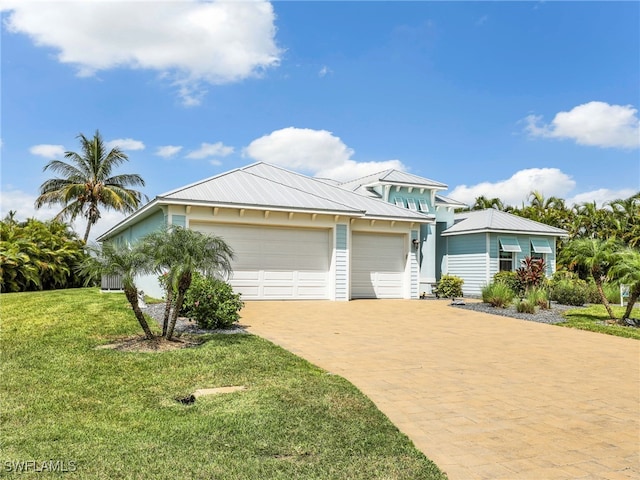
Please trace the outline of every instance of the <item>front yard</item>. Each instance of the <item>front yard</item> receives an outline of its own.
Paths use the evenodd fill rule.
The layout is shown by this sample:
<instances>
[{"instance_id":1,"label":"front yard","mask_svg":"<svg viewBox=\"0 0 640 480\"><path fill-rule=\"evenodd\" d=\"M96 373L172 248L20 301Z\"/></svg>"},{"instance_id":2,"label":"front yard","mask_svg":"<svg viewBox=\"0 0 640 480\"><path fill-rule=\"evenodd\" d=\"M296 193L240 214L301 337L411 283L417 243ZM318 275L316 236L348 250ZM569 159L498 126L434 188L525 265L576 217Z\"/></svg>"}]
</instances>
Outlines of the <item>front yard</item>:
<instances>
[{"instance_id":1,"label":"front yard","mask_svg":"<svg viewBox=\"0 0 640 480\"><path fill-rule=\"evenodd\" d=\"M3 325L0 334L1 475L40 479L42 470L67 470L70 477L99 479L168 478L213 479L441 479L446 478L365 396L343 378L330 375L269 342L251 335L208 335L200 346L156 353L126 352L95 348L141 332L122 294L101 294L95 289L72 290L1 295L0 313ZM242 385L246 390L229 394L201 397L189 406L176 401L200 388Z\"/></svg>"}]
</instances>

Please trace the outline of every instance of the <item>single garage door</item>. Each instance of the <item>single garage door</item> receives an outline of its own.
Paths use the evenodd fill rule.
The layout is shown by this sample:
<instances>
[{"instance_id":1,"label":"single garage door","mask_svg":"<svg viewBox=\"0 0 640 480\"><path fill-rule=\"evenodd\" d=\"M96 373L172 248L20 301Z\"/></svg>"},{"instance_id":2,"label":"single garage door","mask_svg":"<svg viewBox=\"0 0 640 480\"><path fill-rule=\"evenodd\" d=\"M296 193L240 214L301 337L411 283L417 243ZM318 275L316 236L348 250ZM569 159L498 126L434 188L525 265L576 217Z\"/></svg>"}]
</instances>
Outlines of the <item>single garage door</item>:
<instances>
[{"instance_id":1,"label":"single garage door","mask_svg":"<svg viewBox=\"0 0 640 480\"><path fill-rule=\"evenodd\" d=\"M405 235L389 235L353 232L352 237L351 260L352 264L351 287L351 298L403 298L405 269Z\"/></svg>"},{"instance_id":2,"label":"single garage door","mask_svg":"<svg viewBox=\"0 0 640 480\"><path fill-rule=\"evenodd\" d=\"M305 229L230 225L219 225L191 222L190 228L222 237L234 249L233 274L230 282L236 292L242 293L243 299L324 299L329 297L328 285L330 262L330 229Z\"/></svg>"}]
</instances>

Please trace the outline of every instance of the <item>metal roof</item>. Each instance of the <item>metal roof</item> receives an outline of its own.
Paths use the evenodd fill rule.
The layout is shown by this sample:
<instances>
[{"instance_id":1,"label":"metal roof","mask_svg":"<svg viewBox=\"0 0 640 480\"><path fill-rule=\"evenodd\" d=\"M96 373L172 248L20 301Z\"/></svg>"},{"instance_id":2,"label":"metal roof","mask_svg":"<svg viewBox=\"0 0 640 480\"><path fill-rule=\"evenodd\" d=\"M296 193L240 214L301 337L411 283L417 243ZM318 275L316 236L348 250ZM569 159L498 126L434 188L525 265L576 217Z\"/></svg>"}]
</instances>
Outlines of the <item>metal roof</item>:
<instances>
[{"instance_id":1,"label":"metal roof","mask_svg":"<svg viewBox=\"0 0 640 480\"><path fill-rule=\"evenodd\" d=\"M311 195L320 200L326 200L363 213L365 217L378 217L426 222L430 220L429 216L398 207L390 203L358 194L320 180L265 163L260 162L243 168L240 170L268 182L269 189L279 190L283 195L293 195L286 200L294 205L301 195Z\"/></svg>"},{"instance_id":2,"label":"metal roof","mask_svg":"<svg viewBox=\"0 0 640 480\"><path fill-rule=\"evenodd\" d=\"M301 211L317 213L338 214L347 216L426 223L433 222L433 216L398 207L392 204L345 190L326 181L313 178L264 163L257 163L202 180L159 195L150 202L99 237L99 241L105 240L143 218L161 205L174 204L189 204L272 210Z\"/></svg>"},{"instance_id":3,"label":"metal roof","mask_svg":"<svg viewBox=\"0 0 640 480\"><path fill-rule=\"evenodd\" d=\"M505 212L494 209L485 209L485 210L462 212L454 215L454 225L443 231L442 236L453 235L457 235L481 232L516 233L556 236L568 236L567 231Z\"/></svg>"},{"instance_id":4,"label":"metal roof","mask_svg":"<svg viewBox=\"0 0 640 480\"><path fill-rule=\"evenodd\" d=\"M341 188L354 191L360 187L377 183L404 184L411 186L415 186L428 188L447 189L447 185L433 180L393 169L389 169L384 171L339 184Z\"/></svg>"},{"instance_id":5,"label":"metal roof","mask_svg":"<svg viewBox=\"0 0 640 480\"><path fill-rule=\"evenodd\" d=\"M436 194L435 197L436 204L441 205L453 206L462 207L467 207L467 204L458 201L445 196Z\"/></svg>"}]
</instances>

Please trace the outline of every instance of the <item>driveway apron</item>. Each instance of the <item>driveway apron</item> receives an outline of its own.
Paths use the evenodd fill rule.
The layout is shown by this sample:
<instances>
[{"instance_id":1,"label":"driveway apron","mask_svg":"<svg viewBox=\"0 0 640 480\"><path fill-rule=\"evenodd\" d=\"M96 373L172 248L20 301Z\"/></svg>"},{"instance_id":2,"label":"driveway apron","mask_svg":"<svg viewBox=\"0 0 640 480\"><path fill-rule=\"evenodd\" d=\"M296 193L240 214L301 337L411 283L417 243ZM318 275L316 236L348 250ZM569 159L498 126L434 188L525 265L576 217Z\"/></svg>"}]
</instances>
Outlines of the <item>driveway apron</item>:
<instances>
[{"instance_id":1,"label":"driveway apron","mask_svg":"<svg viewBox=\"0 0 640 480\"><path fill-rule=\"evenodd\" d=\"M640 341L451 308L446 301L363 300L347 302L247 302L241 322L250 332L270 340L331 373L344 376L368 396L413 443L454 480L493 479L640 479Z\"/></svg>"}]
</instances>

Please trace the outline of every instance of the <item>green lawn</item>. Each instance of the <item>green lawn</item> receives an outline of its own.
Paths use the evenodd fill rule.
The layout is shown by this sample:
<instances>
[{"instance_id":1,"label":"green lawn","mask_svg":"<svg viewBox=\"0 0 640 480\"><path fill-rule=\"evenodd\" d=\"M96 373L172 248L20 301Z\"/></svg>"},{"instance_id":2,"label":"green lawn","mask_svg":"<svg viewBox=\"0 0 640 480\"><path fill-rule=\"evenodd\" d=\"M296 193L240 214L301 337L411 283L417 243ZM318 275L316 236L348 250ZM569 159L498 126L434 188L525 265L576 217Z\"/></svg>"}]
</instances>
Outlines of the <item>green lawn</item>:
<instances>
[{"instance_id":1,"label":"green lawn","mask_svg":"<svg viewBox=\"0 0 640 480\"><path fill-rule=\"evenodd\" d=\"M567 321L558 325L563 326L602 333L640 340L640 328L629 327L617 325L610 325L601 323L607 321L609 317L604 306L594 304L586 307L574 310L569 310L563 314ZM618 318L622 317L626 307L612 306L615 316ZM635 307L633 310L636 319L638 311Z\"/></svg>"},{"instance_id":2,"label":"green lawn","mask_svg":"<svg viewBox=\"0 0 640 480\"><path fill-rule=\"evenodd\" d=\"M446 478L372 403L345 379L327 373L261 338L247 335L210 335L201 346L159 353L137 353L100 349L94 347L141 332L122 294L100 294L97 289L72 290L1 295L0 368L0 477L11 477L13 462L35 461L29 473L15 474L18 478L42 478L42 462L73 471L64 476L85 479L368 479L441 479ZM201 388L245 384L247 391L201 398L188 407L173 400Z\"/></svg>"}]
</instances>

